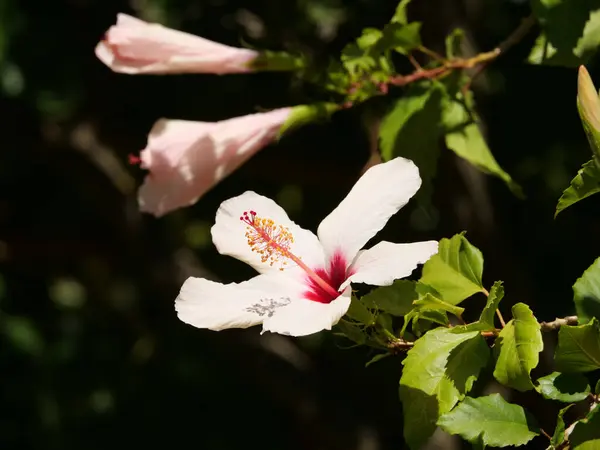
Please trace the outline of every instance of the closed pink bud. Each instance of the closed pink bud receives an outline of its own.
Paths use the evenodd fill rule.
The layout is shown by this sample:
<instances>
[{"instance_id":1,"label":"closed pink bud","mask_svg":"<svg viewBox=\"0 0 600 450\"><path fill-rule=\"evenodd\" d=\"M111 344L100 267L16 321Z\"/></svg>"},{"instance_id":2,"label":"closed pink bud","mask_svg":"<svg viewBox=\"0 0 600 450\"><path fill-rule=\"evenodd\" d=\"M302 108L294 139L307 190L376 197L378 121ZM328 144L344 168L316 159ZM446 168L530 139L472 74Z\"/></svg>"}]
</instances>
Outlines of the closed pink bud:
<instances>
[{"instance_id":1,"label":"closed pink bud","mask_svg":"<svg viewBox=\"0 0 600 450\"><path fill-rule=\"evenodd\" d=\"M95 52L97 57L115 72L131 74L207 73L221 74L246 72L250 71L249 64L259 55L255 51L227 46L190 34L167 28L159 24L152 24L124 14L117 14L117 23L108 30L104 39L96 47Z\"/></svg>"},{"instance_id":2,"label":"closed pink bud","mask_svg":"<svg viewBox=\"0 0 600 450\"><path fill-rule=\"evenodd\" d=\"M259 113L217 122L202 122L162 119L156 122L150 133L147 146L140 154L141 166L150 171L139 190L138 199L141 211L150 213L158 217L178 208L193 204L206 192L236 169L248 159L274 139L290 115L292 108L283 108L264 113Z\"/></svg>"}]
</instances>

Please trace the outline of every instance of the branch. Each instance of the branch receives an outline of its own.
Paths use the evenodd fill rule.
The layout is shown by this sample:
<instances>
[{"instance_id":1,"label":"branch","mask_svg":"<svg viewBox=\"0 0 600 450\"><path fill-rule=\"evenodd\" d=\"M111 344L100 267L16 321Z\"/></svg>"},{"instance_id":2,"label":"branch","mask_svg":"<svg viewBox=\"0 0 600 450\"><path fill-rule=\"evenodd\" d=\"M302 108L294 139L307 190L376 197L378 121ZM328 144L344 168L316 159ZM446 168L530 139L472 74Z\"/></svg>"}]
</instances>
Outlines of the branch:
<instances>
[{"instance_id":1,"label":"branch","mask_svg":"<svg viewBox=\"0 0 600 450\"><path fill-rule=\"evenodd\" d=\"M469 81L467 88L475 77L484 69L487 64L494 60L525 37L536 22L536 17L532 14L522 21L522 23L502 42L497 47L490 51L481 53L471 58L458 58L450 60L442 60L442 65L431 69L425 69L419 68L409 75L401 75L390 78L387 84L398 86L403 86L422 79L437 79L447 75L454 70L471 69L469 68L477 67L476 71ZM424 46L419 49L424 52ZM439 61L439 55L435 59Z\"/></svg>"},{"instance_id":2,"label":"branch","mask_svg":"<svg viewBox=\"0 0 600 450\"><path fill-rule=\"evenodd\" d=\"M495 55L494 59L503 54L523 39L535 24L537 20L533 13L531 15L524 19L518 27L502 42L492 51ZM464 88L465 93L469 89L474 79L481 74L486 67L492 60L488 60L482 64L477 68Z\"/></svg>"},{"instance_id":3,"label":"branch","mask_svg":"<svg viewBox=\"0 0 600 450\"><path fill-rule=\"evenodd\" d=\"M395 339L390 339L388 342L388 349L393 353L399 353L399 352L408 350L414 346L414 342L403 340L405 339L399 338L393 338Z\"/></svg>"},{"instance_id":4,"label":"branch","mask_svg":"<svg viewBox=\"0 0 600 450\"><path fill-rule=\"evenodd\" d=\"M561 326L570 325L570 326L578 324L578 316L569 316L562 318L557 318L553 321L549 322L540 322L541 330L542 331L546 332L558 330Z\"/></svg>"}]
</instances>

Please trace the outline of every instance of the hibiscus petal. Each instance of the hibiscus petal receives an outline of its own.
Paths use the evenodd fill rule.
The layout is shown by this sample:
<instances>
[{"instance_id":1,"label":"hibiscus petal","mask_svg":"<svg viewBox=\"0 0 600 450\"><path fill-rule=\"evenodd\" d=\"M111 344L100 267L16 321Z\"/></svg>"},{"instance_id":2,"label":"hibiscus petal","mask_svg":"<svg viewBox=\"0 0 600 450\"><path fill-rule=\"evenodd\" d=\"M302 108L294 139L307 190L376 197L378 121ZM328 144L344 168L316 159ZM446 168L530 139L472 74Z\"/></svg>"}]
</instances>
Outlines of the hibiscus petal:
<instances>
[{"instance_id":1,"label":"hibiscus petal","mask_svg":"<svg viewBox=\"0 0 600 450\"><path fill-rule=\"evenodd\" d=\"M392 284L394 280L409 276L418 264L423 264L438 251L438 241L428 241L405 244L398 244L382 241L370 249L360 252L351 266L352 275L342 284L343 288L351 282L359 282L379 286L384 286Z\"/></svg>"},{"instance_id":2,"label":"hibiscus petal","mask_svg":"<svg viewBox=\"0 0 600 450\"><path fill-rule=\"evenodd\" d=\"M139 191L138 196L141 211L152 213L156 216L161 216L175 209L193 204L206 192L236 169L252 156L271 142L289 116L292 108L281 108L267 112L248 115L217 122L204 122L162 119L156 122L149 135L147 147L140 153L142 167L150 171Z\"/></svg>"},{"instance_id":3,"label":"hibiscus petal","mask_svg":"<svg viewBox=\"0 0 600 450\"><path fill-rule=\"evenodd\" d=\"M200 278L191 277L186 280L175 302L175 306L179 319L195 327L217 331L230 328L245 328L259 324L272 315L280 308L287 306L292 301L292 297L298 298L301 287L293 279L289 280L283 273L273 275L259 275L247 281L240 283L223 284Z\"/></svg>"},{"instance_id":4,"label":"hibiscus petal","mask_svg":"<svg viewBox=\"0 0 600 450\"><path fill-rule=\"evenodd\" d=\"M418 169L412 161L399 157L388 162L376 165L367 170L336 209L321 222L317 234L329 258L339 251L348 258L353 259L361 248L380 230L384 227L390 217L406 204L417 191L421 184L421 180Z\"/></svg>"},{"instance_id":5,"label":"hibiscus petal","mask_svg":"<svg viewBox=\"0 0 600 450\"><path fill-rule=\"evenodd\" d=\"M348 310L351 299L351 290L348 286L339 297L330 303L321 303L303 299L298 300L294 300L286 306L276 310L272 316L265 319L263 323L263 332L268 331L281 334L293 336L302 336L312 334L324 330L330 330Z\"/></svg>"},{"instance_id":6,"label":"hibiscus petal","mask_svg":"<svg viewBox=\"0 0 600 450\"><path fill-rule=\"evenodd\" d=\"M206 73L222 74L227 73L241 73L250 71L249 63L259 56L257 51L232 47L218 43L187 33L165 27L159 24L148 23L125 14L117 14L117 24L109 28L103 41L98 44L95 50L96 56L115 72L130 74Z\"/></svg>"},{"instance_id":7,"label":"hibiscus petal","mask_svg":"<svg viewBox=\"0 0 600 450\"><path fill-rule=\"evenodd\" d=\"M211 230L213 241L218 251L222 254L231 256L247 263L261 273L283 270L287 271L291 268L298 267L289 259L274 251L275 263L270 259L263 261L260 254L252 250L245 235L250 226L241 220L243 213L252 211L256 212L257 217L271 219L275 225L285 227L293 237L293 242L286 244L289 251L304 262L309 267L314 269L324 267L324 256L323 249L316 236L311 232L302 228L291 221L284 210L272 200L251 191L247 191L243 194L223 202L217 211L215 223Z\"/></svg>"}]
</instances>

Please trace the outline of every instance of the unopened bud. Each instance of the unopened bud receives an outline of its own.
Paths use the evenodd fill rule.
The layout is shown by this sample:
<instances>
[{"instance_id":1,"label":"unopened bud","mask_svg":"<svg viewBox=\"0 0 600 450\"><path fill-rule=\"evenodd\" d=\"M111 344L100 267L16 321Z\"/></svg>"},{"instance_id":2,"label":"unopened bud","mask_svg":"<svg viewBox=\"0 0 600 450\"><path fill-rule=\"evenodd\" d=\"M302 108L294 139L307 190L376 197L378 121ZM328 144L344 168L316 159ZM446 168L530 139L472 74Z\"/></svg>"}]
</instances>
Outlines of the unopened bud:
<instances>
[{"instance_id":1,"label":"unopened bud","mask_svg":"<svg viewBox=\"0 0 600 450\"><path fill-rule=\"evenodd\" d=\"M600 131L600 98L596 89L586 68L583 65L579 67L578 80L578 101L580 109L580 113L582 120L585 120L592 129L596 131Z\"/></svg>"}]
</instances>

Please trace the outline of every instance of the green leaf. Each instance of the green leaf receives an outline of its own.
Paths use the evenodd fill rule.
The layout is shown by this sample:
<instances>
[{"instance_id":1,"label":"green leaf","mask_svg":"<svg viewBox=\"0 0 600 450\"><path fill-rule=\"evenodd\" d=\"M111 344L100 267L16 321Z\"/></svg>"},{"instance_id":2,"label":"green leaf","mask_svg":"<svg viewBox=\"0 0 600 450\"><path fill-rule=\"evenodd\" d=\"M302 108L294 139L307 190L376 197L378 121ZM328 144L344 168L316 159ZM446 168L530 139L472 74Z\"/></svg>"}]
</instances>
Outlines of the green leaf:
<instances>
[{"instance_id":1,"label":"green leaf","mask_svg":"<svg viewBox=\"0 0 600 450\"><path fill-rule=\"evenodd\" d=\"M556 208L555 217L566 208L600 191L600 169L594 159L584 164L577 174L572 180L569 187L565 190L559 200Z\"/></svg>"},{"instance_id":2,"label":"green leaf","mask_svg":"<svg viewBox=\"0 0 600 450\"><path fill-rule=\"evenodd\" d=\"M594 391L596 395L600 395L600 380L598 380L597 385L596 383L595 389Z\"/></svg>"},{"instance_id":3,"label":"green leaf","mask_svg":"<svg viewBox=\"0 0 600 450\"><path fill-rule=\"evenodd\" d=\"M563 374L558 372L554 372L538 379L538 385L535 389L545 398L551 400L555 400L567 403L583 401L590 393L590 387L585 377L579 374Z\"/></svg>"},{"instance_id":4,"label":"green leaf","mask_svg":"<svg viewBox=\"0 0 600 450\"><path fill-rule=\"evenodd\" d=\"M427 293L424 297L417 300L412 303L416 306L415 307L424 309L433 310L440 310L448 312L458 317L461 317L463 312L464 312L464 308L458 307L445 302L429 293Z\"/></svg>"},{"instance_id":5,"label":"green leaf","mask_svg":"<svg viewBox=\"0 0 600 450\"><path fill-rule=\"evenodd\" d=\"M370 326L375 324L375 315L359 300L353 296L351 300L350 306L345 314L352 319L365 325Z\"/></svg>"},{"instance_id":6,"label":"green leaf","mask_svg":"<svg viewBox=\"0 0 600 450\"><path fill-rule=\"evenodd\" d=\"M371 360L369 360L365 365L365 367L368 367L373 364L381 360L390 356L392 356L392 353L383 353L375 355Z\"/></svg>"},{"instance_id":7,"label":"green leaf","mask_svg":"<svg viewBox=\"0 0 600 450\"><path fill-rule=\"evenodd\" d=\"M407 20L406 9L411 0L401 0L397 6L395 13L391 20L392 23L397 23L406 25L408 22Z\"/></svg>"},{"instance_id":8,"label":"green leaf","mask_svg":"<svg viewBox=\"0 0 600 450\"><path fill-rule=\"evenodd\" d=\"M462 43L464 36L464 32L461 28L456 28L449 34L448 34L445 40L445 45L446 55L447 59L454 59L459 55L460 51L460 47Z\"/></svg>"},{"instance_id":9,"label":"green leaf","mask_svg":"<svg viewBox=\"0 0 600 450\"><path fill-rule=\"evenodd\" d=\"M383 30L383 35L377 46L378 51L382 52L393 49L402 54L407 55L416 48L421 45L420 31L422 23L418 22L413 22L409 24L390 23L386 25Z\"/></svg>"},{"instance_id":10,"label":"green leaf","mask_svg":"<svg viewBox=\"0 0 600 450\"><path fill-rule=\"evenodd\" d=\"M26 317L3 315L1 326L2 331L6 337L16 349L35 357L41 355L44 349L44 342L43 338L33 322Z\"/></svg>"},{"instance_id":11,"label":"green leaf","mask_svg":"<svg viewBox=\"0 0 600 450\"><path fill-rule=\"evenodd\" d=\"M365 344L367 340L367 336L364 332L363 329L356 324L342 319L337 323L336 328L338 332L334 334L343 336L359 345Z\"/></svg>"},{"instance_id":12,"label":"green leaf","mask_svg":"<svg viewBox=\"0 0 600 450\"><path fill-rule=\"evenodd\" d=\"M600 407L597 403L595 406L585 418L578 421L569 437L570 445L573 450L598 450L600 447Z\"/></svg>"},{"instance_id":13,"label":"green leaf","mask_svg":"<svg viewBox=\"0 0 600 450\"><path fill-rule=\"evenodd\" d=\"M593 318L600 320L600 258L597 258L594 262L573 285L574 301L579 323L584 324L588 322Z\"/></svg>"},{"instance_id":14,"label":"green leaf","mask_svg":"<svg viewBox=\"0 0 600 450\"><path fill-rule=\"evenodd\" d=\"M482 283L483 257L480 251L468 242L468 241L462 232L449 239L444 238L440 240L437 254L431 257L424 265L420 282L434 288L439 294L441 299L448 303L455 305L475 293L484 291Z\"/></svg>"},{"instance_id":15,"label":"green leaf","mask_svg":"<svg viewBox=\"0 0 600 450\"><path fill-rule=\"evenodd\" d=\"M539 434L537 428L521 406L506 402L499 394L493 394L488 396L476 398L468 397L450 412L443 415L438 421L438 425L448 433L460 436L469 442L474 443L480 440L487 446L499 447L524 445Z\"/></svg>"},{"instance_id":16,"label":"green leaf","mask_svg":"<svg viewBox=\"0 0 600 450\"><path fill-rule=\"evenodd\" d=\"M539 361L539 353L544 348L539 324L528 306L523 303L517 303L512 308L513 318L500 332L495 344L495 350L497 357L494 373L494 377L501 383L522 392L534 388L530 375L531 370L536 367Z\"/></svg>"},{"instance_id":17,"label":"green leaf","mask_svg":"<svg viewBox=\"0 0 600 450\"><path fill-rule=\"evenodd\" d=\"M558 370L562 372L570 373L587 372L600 369L600 328L596 319L592 319L588 324L577 326L562 326L559 331L558 336L558 346L555 353L555 363Z\"/></svg>"},{"instance_id":18,"label":"green leaf","mask_svg":"<svg viewBox=\"0 0 600 450\"><path fill-rule=\"evenodd\" d=\"M504 289L501 281L496 281L490 291L486 305L483 310L478 321L470 323L471 324L460 326L455 326L452 331L459 333L469 331L489 331L496 330L494 319L499 303L504 295Z\"/></svg>"},{"instance_id":19,"label":"green leaf","mask_svg":"<svg viewBox=\"0 0 600 450\"><path fill-rule=\"evenodd\" d=\"M361 35L358 39L357 37L356 43L361 50L367 50L371 47L375 46L383 36L382 31L378 29L374 28L364 28Z\"/></svg>"},{"instance_id":20,"label":"green leaf","mask_svg":"<svg viewBox=\"0 0 600 450\"><path fill-rule=\"evenodd\" d=\"M395 316L405 316L413 307L413 301L417 300L418 296L416 289L416 282L407 280L396 280L392 285L377 288L373 290L367 295L363 296L361 300L367 307L387 312Z\"/></svg>"},{"instance_id":21,"label":"green leaf","mask_svg":"<svg viewBox=\"0 0 600 450\"><path fill-rule=\"evenodd\" d=\"M428 332L421 338L416 341L414 347L408 351L406 359L402 363L404 367L401 379L399 392L404 412L404 436L411 449L419 449L435 431L437 418L448 411L469 392L481 369L486 365L490 353L485 341L477 331L454 335L448 328L437 328Z\"/></svg>"},{"instance_id":22,"label":"green leaf","mask_svg":"<svg viewBox=\"0 0 600 450\"><path fill-rule=\"evenodd\" d=\"M486 173L497 176L504 181L515 195L522 197L523 193L519 185L513 181L510 175L501 168L490 150L478 124L473 118L474 114L469 112L463 104L456 99L449 99L445 104L443 118L444 123L448 131L445 138L447 147L462 158L468 161L480 170ZM472 104L471 94L470 92L465 102Z\"/></svg>"},{"instance_id":23,"label":"green leaf","mask_svg":"<svg viewBox=\"0 0 600 450\"><path fill-rule=\"evenodd\" d=\"M565 425L563 417L566 411L574 405L571 404L564 408L559 411L557 418L557 423L553 435L551 439L551 447L555 449L563 443L565 439Z\"/></svg>"},{"instance_id":24,"label":"green leaf","mask_svg":"<svg viewBox=\"0 0 600 450\"><path fill-rule=\"evenodd\" d=\"M355 75L368 72L377 65L375 58L367 51L355 43L350 43L343 48L341 55L341 60L344 67L349 73Z\"/></svg>"},{"instance_id":25,"label":"green leaf","mask_svg":"<svg viewBox=\"0 0 600 450\"><path fill-rule=\"evenodd\" d=\"M279 130L277 140L285 134L293 129L300 127L312 122L327 120L333 113L339 109L339 105L331 103L315 103L315 104L295 106L286 120Z\"/></svg>"},{"instance_id":26,"label":"green leaf","mask_svg":"<svg viewBox=\"0 0 600 450\"><path fill-rule=\"evenodd\" d=\"M418 166L423 185L417 194L417 200L423 201L429 199L433 191L432 182L436 174L437 162L440 151L439 139L442 132L441 122L442 112L443 88L439 85L429 86L421 83L417 83L410 86L402 97L398 98L383 119L379 129L379 137L381 156L384 161L388 161L396 157L401 156L412 160Z\"/></svg>"},{"instance_id":27,"label":"green leaf","mask_svg":"<svg viewBox=\"0 0 600 450\"><path fill-rule=\"evenodd\" d=\"M495 321L496 311L498 308L500 302L504 296L504 288L501 281L496 281L490 290L487 302L480 316L479 322L486 325L489 328L495 328Z\"/></svg>"},{"instance_id":28,"label":"green leaf","mask_svg":"<svg viewBox=\"0 0 600 450\"><path fill-rule=\"evenodd\" d=\"M528 58L530 63L537 64L557 65L574 67L587 61L595 52L600 44L600 5L596 2L584 0L532 0L532 7L542 27L543 32L536 42Z\"/></svg>"},{"instance_id":29,"label":"green leaf","mask_svg":"<svg viewBox=\"0 0 600 450\"><path fill-rule=\"evenodd\" d=\"M393 321L392 316L386 313L378 313L376 321L378 326L392 334L394 334L393 323Z\"/></svg>"},{"instance_id":30,"label":"green leaf","mask_svg":"<svg viewBox=\"0 0 600 450\"><path fill-rule=\"evenodd\" d=\"M422 335L431 328L431 323L435 323L446 326L450 323L446 312L439 309L434 309L424 308L416 308L410 311L404 318L404 324L399 335L404 337L408 325L410 324L414 335L418 337ZM460 331L457 331L457 333L468 331L474 331L472 330L464 330Z\"/></svg>"}]
</instances>

